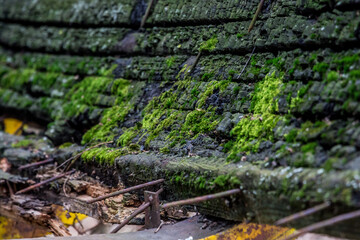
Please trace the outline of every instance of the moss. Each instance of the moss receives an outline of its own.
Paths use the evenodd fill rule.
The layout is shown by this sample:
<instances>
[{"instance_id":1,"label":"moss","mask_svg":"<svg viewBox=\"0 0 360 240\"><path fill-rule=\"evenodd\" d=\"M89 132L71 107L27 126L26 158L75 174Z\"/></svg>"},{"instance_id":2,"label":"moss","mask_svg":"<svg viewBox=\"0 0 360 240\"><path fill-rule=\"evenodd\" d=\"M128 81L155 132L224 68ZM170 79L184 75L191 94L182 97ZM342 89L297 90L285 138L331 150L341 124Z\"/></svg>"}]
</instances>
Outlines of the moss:
<instances>
[{"instance_id":1,"label":"moss","mask_svg":"<svg viewBox=\"0 0 360 240\"><path fill-rule=\"evenodd\" d=\"M25 88L25 84L26 84L31 81L31 77L34 73L35 75L35 70L31 69L17 69L15 70L11 70L5 74L0 78L0 87L2 87L8 89L14 89L19 91L23 91Z\"/></svg>"},{"instance_id":2,"label":"moss","mask_svg":"<svg viewBox=\"0 0 360 240\"><path fill-rule=\"evenodd\" d=\"M328 172L332 170L333 170L333 166L337 161L338 163L338 158L330 158L322 165L324 166L322 166L324 170Z\"/></svg>"},{"instance_id":3,"label":"moss","mask_svg":"<svg viewBox=\"0 0 360 240\"><path fill-rule=\"evenodd\" d=\"M309 59L308 60L309 63L313 63L317 58L317 54L316 53L312 53Z\"/></svg>"},{"instance_id":4,"label":"moss","mask_svg":"<svg viewBox=\"0 0 360 240\"><path fill-rule=\"evenodd\" d=\"M227 142L226 142L223 146L225 152L229 152L233 147L235 143L235 142L231 140Z\"/></svg>"},{"instance_id":5,"label":"moss","mask_svg":"<svg viewBox=\"0 0 360 240\"><path fill-rule=\"evenodd\" d=\"M349 78L352 79L356 80L360 78L360 70L351 70L349 73Z\"/></svg>"},{"instance_id":6,"label":"moss","mask_svg":"<svg viewBox=\"0 0 360 240\"><path fill-rule=\"evenodd\" d=\"M186 80L186 76L189 74L192 67L192 65L184 64L182 68L180 70L176 77L176 79L180 79L184 77Z\"/></svg>"},{"instance_id":7,"label":"moss","mask_svg":"<svg viewBox=\"0 0 360 240\"><path fill-rule=\"evenodd\" d=\"M213 78L214 76L214 72L210 72L212 73L204 73L201 78L202 81L207 81Z\"/></svg>"},{"instance_id":8,"label":"moss","mask_svg":"<svg viewBox=\"0 0 360 240\"><path fill-rule=\"evenodd\" d=\"M96 125L87 131L83 136L82 140L82 144L94 142L105 142L113 140L116 135L119 134L115 130L133 108L133 98L137 98L142 87L144 83L137 82L133 83L127 80L121 79L112 80L107 78L100 78L101 81L96 85L89 87L93 90L85 90L89 92L93 91L106 93L104 92L110 91L115 97L116 95L116 100L113 107L104 110L100 123ZM129 141L128 140L129 135L125 134L122 138L118 140L118 144L122 146L126 145Z\"/></svg>"},{"instance_id":9,"label":"moss","mask_svg":"<svg viewBox=\"0 0 360 240\"><path fill-rule=\"evenodd\" d=\"M99 147L101 148L94 148L87 151L82 154L81 157L85 162L95 161L101 164L107 164L112 165L117 157L124 155L128 153L127 149L118 149L103 147Z\"/></svg>"},{"instance_id":10,"label":"moss","mask_svg":"<svg viewBox=\"0 0 360 240\"><path fill-rule=\"evenodd\" d=\"M173 175L169 176L171 182L179 187L186 187L186 189L190 189L195 192L213 192L214 190L219 191L232 188L237 188L241 185L241 181L234 175L230 174L222 175L218 175L215 177L211 175L206 172L200 175L191 171L190 173L183 171L172 174Z\"/></svg>"},{"instance_id":11,"label":"moss","mask_svg":"<svg viewBox=\"0 0 360 240\"><path fill-rule=\"evenodd\" d=\"M292 96L292 92L289 92L286 98L286 102L290 105L291 104Z\"/></svg>"},{"instance_id":12,"label":"moss","mask_svg":"<svg viewBox=\"0 0 360 240\"><path fill-rule=\"evenodd\" d=\"M121 135L117 141L117 145L125 147L126 146L130 143L132 139L138 135L138 132L136 127L133 127L128 129L122 134Z\"/></svg>"},{"instance_id":13,"label":"moss","mask_svg":"<svg viewBox=\"0 0 360 240\"><path fill-rule=\"evenodd\" d=\"M251 106L251 110L254 114L241 119L237 125L230 132L231 136L236 136L236 141L231 150L228 159L231 160L239 160L238 154L242 152L257 152L258 149L261 142L274 139L274 134L273 130L278 122L283 117L273 114L278 111L278 107L276 99L277 95L279 94L283 76L277 77L276 76L274 71L272 74L268 74L263 81L256 84L254 92L252 93Z\"/></svg>"},{"instance_id":14,"label":"moss","mask_svg":"<svg viewBox=\"0 0 360 240\"><path fill-rule=\"evenodd\" d=\"M166 59L166 64L168 68L171 68L174 64L176 60L177 57L176 56L172 56L167 58Z\"/></svg>"},{"instance_id":15,"label":"moss","mask_svg":"<svg viewBox=\"0 0 360 240\"><path fill-rule=\"evenodd\" d=\"M32 80L32 84L35 85L41 86L44 90L48 90L52 88L58 79L61 75L57 73L37 73L33 75Z\"/></svg>"},{"instance_id":16,"label":"moss","mask_svg":"<svg viewBox=\"0 0 360 240\"><path fill-rule=\"evenodd\" d=\"M229 175L219 175L214 179L212 183L222 188L225 187L230 187L229 185L233 186L236 185L240 185L241 183L237 178L233 178L233 176Z\"/></svg>"},{"instance_id":17,"label":"moss","mask_svg":"<svg viewBox=\"0 0 360 240\"><path fill-rule=\"evenodd\" d=\"M289 75L292 75L296 69L297 69L300 64L300 62L298 58L297 57L294 61L293 66L288 72Z\"/></svg>"},{"instance_id":18,"label":"moss","mask_svg":"<svg viewBox=\"0 0 360 240\"><path fill-rule=\"evenodd\" d=\"M18 143L14 143L13 142L12 147L17 148L25 148L30 146L33 145L33 140L28 139L24 139L17 142Z\"/></svg>"},{"instance_id":19,"label":"moss","mask_svg":"<svg viewBox=\"0 0 360 240\"><path fill-rule=\"evenodd\" d=\"M215 90L219 89L219 91L224 91L230 83L231 82L227 80L219 81L213 80L207 85L204 93L202 93L197 103L197 107L200 108L204 106L208 97L209 97L213 94Z\"/></svg>"},{"instance_id":20,"label":"moss","mask_svg":"<svg viewBox=\"0 0 360 240\"><path fill-rule=\"evenodd\" d=\"M212 132L223 118L215 113L216 108L212 106L202 109L205 105L207 98L212 95L216 89L221 92L225 90L230 82L228 81L214 81L207 83L204 91L200 92L198 89L199 83L195 83L187 80L177 82L174 88L164 92L158 97L154 97L148 104L143 111L143 118L139 128L131 128L121 135L118 142L123 147L138 135L137 141L142 141L145 137L145 146L149 147L151 142L160 135L160 133L166 133L165 138L168 143L167 147L170 148L181 142L183 144L186 139L196 139L200 134L204 134ZM190 85L194 87L190 92L192 97L191 101L197 102L195 110L187 111L173 109L182 93Z\"/></svg>"},{"instance_id":21,"label":"moss","mask_svg":"<svg viewBox=\"0 0 360 240\"><path fill-rule=\"evenodd\" d=\"M234 70L229 70L228 75L228 79L227 80L231 81L236 73L236 71Z\"/></svg>"},{"instance_id":22,"label":"moss","mask_svg":"<svg viewBox=\"0 0 360 240\"><path fill-rule=\"evenodd\" d=\"M80 82L74 85L71 90L70 90L66 96L66 98L71 100L72 101L91 106L91 105L95 105L99 94L106 93L108 86L112 83L113 79L105 77L86 77Z\"/></svg>"},{"instance_id":23,"label":"moss","mask_svg":"<svg viewBox=\"0 0 360 240\"><path fill-rule=\"evenodd\" d=\"M334 63L338 64L337 65L337 70L338 70L342 71L346 73L349 72L351 66L355 63L359 61L360 59L359 53L356 54L347 56L345 56L334 60Z\"/></svg>"},{"instance_id":24,"label":"moss","mask_svg":"<svg viewBox=\"0 0 360 240\"><path fill-rule=\"evenodd\" d=\"M350 188L346 188L341 191L340 197L341 201L345 202L348 206L352 205L353 194L353 190Z\"/></svg>"},{"instance_id":25,"label":"moss","mask_svg":"<svg viewBox=\"0 0 360 240\"><path fill-rule=\"evenodd\" d=\"M164 147L160 149L160 152L165 154L170 152L170 151L168 147Z\"/></svg>"},{"instance_id":26,"label":"moss","mask_svg":"<svg viewBox=\"0 0 360 240\"><path fill-rule=\"evenodd\" d=\"M63 110L64 115L58 115L58 118L70 118L75 116L79 116L80 114L85 112L85 111L93 109L94 108L91 108L87 105L77 101L69 101L71 102L66 102L63 106L62 110Z\"/></svg>"},{"instance_id":27,"label":"moss","mask_svg":"<svg viewBox=\"0 0 360 240\"><path fill-rule=\"evenodd\" d=\"M113 64L109 69L107 66L102 66L99 70L99 74L102 76L106 77L110 77L110 78L114 77L114 73L113 75L114 70L119 66L117 64Z\"/></svg>"},{"instance_id":28,"label":"moss","mask_svg":"<svg viewBox=\"0 0 360 240\"><path fill-rule=\"evenodd\" d=\"M128 151L135 152L139 152L140 150L140 145L138 144L130 144L128 148L130 150Z\"/></svg>"},{"instance_id":29,"label":"moss","mask_svg":"<svg viewBox=\"0 0 360 240\"><path fill-rule=\"evenodd\" d=\"M282 71L284 70L285 62L282 58L283 57L277 57L272 59L266 60L265 64L267 65L271 65L276 67L276 69L280 70L278 71Z\"/></svg>"},{"instance_id":30,"label":"moss","mask_svg":"<svg viewBox=\"0 0 360 240\"><path fill-rule=\"evenodd\" d=\"M83 136L82 140L82 144L93 142L105 142L113 140L116 134L114 130L118 125L119 122L123 121L128 113L133 107L131 103L125 102L123 104L117 105L105 110L101 119L100 123L96 125L87 131Z\"/></svg>"},{"instance_id":31,"label":"moss","mask_svg":"<svg viewBox=\"0 0 360 240\"><path fill-rule=\"evenodd\" d=\"M313 71L318 72L322 75L320 76L324 76L325 72L328 70L329 66L329 64L324 62L320 62L316 64L313 67Z\"/></svg>"},{"instance_id":32,"label":"moss","mask_svg":"<svg viewBox=\"0 0 360 240\"><path fill-rule=\"evenodd\" d=\"M271 75L267 75L264 80L256 84L255 87L254 91L252 94L251 107L251 111L255 113L274 113L278 111L278 105L276 100L276 96L280 93L280 86L282 83L282 76L280 77L276 77L274 71Z\"/></svg>"},{"instance_id":33,"label":"moss","mask_svg":"<svg viewBox=\"0 0 360 240\"><path fill-rule=\"evenodd\" d=\"M166 110L160 109L156 109L150 114L145 115L142 122L143 126L143 130L144 129L148 132L148 136L145 143L147 145L154 139L159 135L159 133L165 129L169 128L177 119L181 117L181 115L182 115L180 111L167 109ZM163 116L167 116L164 120L160 120Z\"/></svg>"},{"instance_id":34,"label":"moss","mask_svg":"<svg viewBox=\"0 0 360 240\"><path fill-rule=\"evenodd\" d=\"M62 149L64 149L69 147L73 145L74 144L70 142L66 142L62 144L57 148Z\"/></svg>"},{"instance_id":35,"label":"moss","mask_svg":"<svg viewBox=\"0 0 360 240\"><path fill-rule=\"evenodd\" d=\"M360 99L360 91L358 91L358 86L357 88L356 82L355 80L351 80L351 83L348 89L349 97L351 97L347 100L348 101L344 103L344 105L350 103L351 99L356 100L356 101Z\"/></svg>"},{"instance_id":36,"label":"moss","mask_svg":"<svg viewBox=\"0 0 360 240\"><path fill-rule=\"evenodd\" d=\"M297 95L295 98L291 98L290 109L292 109L298 107L304 100L303 98L313 84L313 81L309 81L306 85L302 87L298 90Z\"/></svg>"},{"instance_id":37,"label":"moss","mask_svg":"<svg viewBox=\"0 0 360 240\"><path fill-rule=\"evenodd\" d=\"M199 50L202 51L208 51L210 52L214 50L216 46L216 45L218 42L217 36L215 34L213 37L208 40L202 43L201 44Z\"/></svg>"},{"instance_id":38,"label":"moss","mask_svg":"<svg viewBox=\"0 0 360 240\"><path fill-rule=\"evenodd\" d=\"M261 141L273 140L274 136L273 130L278 122L281 118L281 116L273 115L275 114L266 113L261 115L255 115L252 117L243 118L237 125L237 126L232 129L230 134L237 137L236 143L230 152L229 159L236 159L236 154L242 152L257 152L259 145Z\"/></svg>"},{"instance_id":39,"label":"moss","mask_svg":"<svg viewBox=\"0 0 360 240\"><path fill-rule=\"evenodd\" d=\"M286 142L290 143L294 143L298 134L298 130L296 129L291 129L289 133L285 135L285 138Z\"/></svg>"},{"instance_id":40,"label":"moss","mask_svg":"<svg viewBox=\"0 0 360 240\"><path fill-rule=\"evenodd\" d=\"M238 39L239 37L239 39L245 36L247 34L245 33L237 33L236 35Z\"/></svg>"},{"instance_id":41,"label":"moss","mask_svg":"<svg viewBox=\"0 0 360 240\"><path fill-rule=\"evenodd\" d=\"M185 121L181 128L180 134L194 137L196 138L198 134L203 133L209 132L215 129L216 126L218 125L220 120L219 117L214 114L214 110L210 107L206 110L208 111L202 110L197 110L189 112L186 116Z\"/></svg>"},{"instance_id":42,"label":"moss","mask_svg":"<svg viewBox=\"0 0 360 240\"><path fill-rule=\"evenodd\" d=\"M310 36L311 39L316 39L318 35L314 33L313 32Z\"/></svg>"},{"instance_id":43,"label":"moss","mask_svg":"<svg viewBox=\"0 0 360 240\"><path fill-rule=\"evenodd\" d=\"M301 129L298 132L298 139L304 142L308 142L310 140L315 139L321 136L321 135L326 129L328 127L326 123L321 121L317 121L315 124L310 121L307 121L301 125Z\"/></svg>"},{"instance_id":44,"label":"moss","mask_svg":"<svg viewBox=\"0 0 360 240\"><path fill-rule=\"evenodd\" d=\"M315 142L310 142L312 143L308 143L304 145L301 147L301 151L304 153L308 153L309 152L313 154L315 154L315 148L316 148L318 144Z\"/></svg>"},{"instance_id":45,"label":"moss","mask_svg":"<svg viewBox=\"0 0 360 240\"><path fill-rule=\"evenodd\" d=\"M326 80L327 82L336 81L339 79L339 75L338 73L334 71L330 71L327 75Z\"/></svg>"},{"instance_id":46,"label":"moss","mask_svg":"<svg viewBox=\"0 0 360 240\"><path fill-rule=\"evenodd\" d=\"M241 89L239 85L238 85L234 87L233 90L233 94L236 95L239 93L240 89Z\"/></svg>"},{"instance_id":47,"label":"moss","mask_svg":"<svg viewBox=\"0 0 360 240\"><path fill-rule=\"evenodd\" d=\"M194 87L191 91L191 95L195 97L197 97L199 94L200 93L197 87Z\"/></svg>"}]
</instances>

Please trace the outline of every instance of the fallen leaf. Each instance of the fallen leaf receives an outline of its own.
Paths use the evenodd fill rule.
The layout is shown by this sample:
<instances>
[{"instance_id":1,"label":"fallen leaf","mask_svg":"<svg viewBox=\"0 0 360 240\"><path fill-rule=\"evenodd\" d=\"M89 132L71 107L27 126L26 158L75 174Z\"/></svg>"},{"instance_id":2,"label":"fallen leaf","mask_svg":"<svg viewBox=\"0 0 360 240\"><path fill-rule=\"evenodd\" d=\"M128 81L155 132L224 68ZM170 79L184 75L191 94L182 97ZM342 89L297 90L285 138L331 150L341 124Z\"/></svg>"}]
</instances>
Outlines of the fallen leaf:
<instances>
[{"instance_id":1,"label":"fallen leaf","mask_svg":"<svg viewBox=\"0 0 360 240\"><path fill-rule=\"evenodd\" d=\"M8 160L7 158L2 158L0 161L0 169L5 172L7 172L11 169L11 165Z\"/></svg>"}]
</instances>

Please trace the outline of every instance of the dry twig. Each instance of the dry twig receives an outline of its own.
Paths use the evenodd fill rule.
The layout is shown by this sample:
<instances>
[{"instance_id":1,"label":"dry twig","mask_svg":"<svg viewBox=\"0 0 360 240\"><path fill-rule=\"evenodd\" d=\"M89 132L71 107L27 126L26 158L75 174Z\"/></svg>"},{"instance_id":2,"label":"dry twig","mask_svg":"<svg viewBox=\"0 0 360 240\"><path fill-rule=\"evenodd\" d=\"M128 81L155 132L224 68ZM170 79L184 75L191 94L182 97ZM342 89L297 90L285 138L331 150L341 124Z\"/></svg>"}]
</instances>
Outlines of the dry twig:
<instances>
[{"instance_id":1,"label":"dry twig","mask_svg":"<svg viewBox=\"0 0 360 240\"><path fill-rule=\"evenodd\" d=\"M68 179L69 181L70 176L67 176L67 177L64 182L63 185L63 191L65 196L68 197L70 196L66 193L66 186Z\"/></svg>"},{"instance_id":2,"label":"dry twig","mask_svg":"<svg viewBox=\"0 0 360 240\"><path fill-rule=\"evenodd\" d=\"M258 5L257 11L256 11L254 16L252 20L248 29L248 32L250 32L254 26L255 23L258 17L259 13L260 13L264 3L264 0L261 0L259 4Z\"/></svg>"},{"instance_id":3,"label":"dry twig","mask_svg":"<svg viewBox=\"0 0 360 240\"><path fill-rule=\"evenodd\" d=\"M248 59L241 72L239 75L239 77L242 75L251 59L256 48L256 47L255 45Z\"/></svg>"},{"instance_id":4,"label":"dry twig","mask_svg":"<svg viewBox=\"0 0 360 240\"><path fill-rule=\"evenodd\" d=\"M151 0L146 10L145 14L142 19L140 27L140 29L144 27L142 26L144 26L147 19L150 13L152 6L154 2L154 0Z\"/></svg>"},{"instance_id":5,"label":"dry twig","mask_svg":"<svg viewBox=\"0 0 360 240\"><path fill-rule=\"evenodd\" d=\"M6 180L6 183L9 189L10 196L12 197L14 194L14 192L9 182Z\"/></svg>"},{"instance_id":6,"label":"dry twig","mask_svg":"<svg viewBox=\"0 0 360 240\"><path fill-rule=\"evenodd\" d=\"M153 232L156 233L160 230L163 225L171 225L175 223L171 221L166 222L162 220L161 221L161 222L157 229Z\"/></svg>"}]
</instances>

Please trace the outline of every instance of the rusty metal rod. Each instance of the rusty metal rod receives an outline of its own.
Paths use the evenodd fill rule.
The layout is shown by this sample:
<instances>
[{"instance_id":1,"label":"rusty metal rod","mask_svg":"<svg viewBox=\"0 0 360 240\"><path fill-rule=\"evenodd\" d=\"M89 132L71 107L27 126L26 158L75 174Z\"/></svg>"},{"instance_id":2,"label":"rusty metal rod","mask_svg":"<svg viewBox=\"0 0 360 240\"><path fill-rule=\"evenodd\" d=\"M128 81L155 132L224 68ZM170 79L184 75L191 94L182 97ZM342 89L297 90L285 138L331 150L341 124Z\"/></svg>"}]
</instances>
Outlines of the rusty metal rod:
<instances>
[{"instance_id":1,"label":"rusty metal rod","mask_svg":"<svg viewBox=\"0 0 360 240\"><path fill-rule=\"evenodd\" d=\"M38 166L49 163L53 162L55 160L52 158L50 159L49 159L37 162L24 165L19 167L18 170L21 170L33 167Z\"/></svg>"},{"instance_id":2,"label":"rusty metal rod","mask_svg":"<svg viewBox=\"0 0 360 240\"><path fill-rule=\"evenodd\" d=\"M15 194L19 194L24 193L37 188L41 186L54 181L63 177L67 175L69 175L75 172L75 170L71 170L73 171L66 172L50 178L41 182L38 183L30 186L26 188L16 192Z\"/></svg>"},{"instance_id":3,"label":"rusty metal rod","mask_svg":"<svg viewBox=\"0 0 360 240\"><path fill-rule=\"evenodd\" d=\"M132 219L142 212L146 210L150 205L150 202L146 202L146 203L142 205L137 209L128 217L122 222L121 222L119 226L117 226L113 231L112 229L111 233L115 233L117 232L123 227Z\"/></svg>"},{"instance_id":4,"label":"rusty metal rod","mask_svg":"<svg viewBox=\"0 0 360 240\"><path fill-rule=\"evenodd\" d=\"M308 226L304 228L300 229L294 233L283 239L281 240L288 240L295 239L300 236L304 234L324 227L329 226L342 221L348 220L353 218L360 217L360 210L358 210L356 211L344 214L325 220Z\"/></svg>"},{"instance_id":5,"label":"rusty metal rod","mask_svg":"<svg viewBox=\"0 0 360 240\"><path fill-rule=\"evenodd\" d=\"M162 193L164 189L162 188L160 189L156 192L154 193L158 195Z\"/></svg>"},{"instance_id":6,"label":"rusty metal rod","mask_svg":"<svg viewBox=\"0 0 360 240\"><path fill-rule=\"evenodd\" d=\"M328 201L313 207L299 212L281 219L275 222L275 225L280 225L296 220L306 216L310 215L326 208L330 206L331 204L332 203Z\"/></svg>"},{"instance_id":7,"label":"rusty metal rod","mask_svg":"<svg viewBox=\"0 0 360 240\"><path fill-rule=\"evenodd\" d=\"M227 196L241 192L241 190L239 189L233 189L231 190L230 190L214 194L207 195L193 198L188 199L184 200L176 201L168 203L161 205L161 208L167 208L180 205L191 204L205 201L209 200L223 197Z\"/></svg>"},{"instance_id":8,"label":"rusty metal rod","mask_svg":"<svg viewBox=\"0 0 360 240\"><path fill-rule=\"evenodd\" d=\"M87 201L88 204L93 203L98 201L103 200L107 198L116 196L122 194L132 191L136 190L150 186L160 183L164 182L164 179L160 179L146 183L138 185L124 189L108 194L91 200Z\"/></svg>"}]
</instances>

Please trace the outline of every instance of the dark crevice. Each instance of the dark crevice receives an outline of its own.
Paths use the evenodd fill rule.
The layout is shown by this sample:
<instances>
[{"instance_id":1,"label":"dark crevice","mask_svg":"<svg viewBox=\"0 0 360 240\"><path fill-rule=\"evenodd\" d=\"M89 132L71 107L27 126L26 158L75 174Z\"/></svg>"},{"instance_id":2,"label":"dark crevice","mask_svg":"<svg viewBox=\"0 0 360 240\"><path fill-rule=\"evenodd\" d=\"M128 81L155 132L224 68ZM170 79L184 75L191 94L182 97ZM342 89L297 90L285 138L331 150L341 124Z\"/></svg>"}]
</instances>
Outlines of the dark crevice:
<instances>
[{"instance_id":1,"label":"dark crevice","mask_svg":"<svg viewBox=\"0 0 360 240\"><path fill-rule=\"evenodd\" d=\"M145 14L147 7L147 1L143 0L137 0L137 2L131 13L130 17L130 21L133 26L138 26L138 29L141 23L142 19L142 18Z\"/></svg>"},{"instance_id":2,"label":"dark crevice","mask_svg":"<svg viewBox=\"0 0 360 240\"><path fill-rule=\"evenodd\" d=\"M49 27L70 28L79 29L98 28L127 28L135 30L139 29L139 25L134 24L120 23L103 25L97 24L88 24L90 23L84 24L63 22L52 21L42 22L40 22L29 20L18 19L14 19L0 18L0 22L2 23L11 24L17 24L25 26L38 27Z\"/></svg>"},{"instance_id":3,"label":"dark crevice","mask_svg":"<svg viewBox=\"0 0 360 240\"><path fill-rule=\"evenodd\" d=\"M51 122L52 122L52 118L51 120L50 117L43 113L39 113L35 116L33 113L28 110L21 109L21 110L14 108L2 105L0 105L0 116L4 115L4 116L18 119L24 122L34 122L42 126L45 126Z\"/></svg>"},{"instance_id":4,"label":"dark crevice","mask_svg":"<svg viewBox=\"0 0 360 240\"><path fill-rule=\"evenodd\" d=\"M140 24L142 17L145 13L147 4L144 0L138 0L138 2L133 10L131 14L129 23L121 23L105 24L107 25L86 23L86 24L52 21L41 22L29 20L19 19L0 18L0 22L12 24L20 24L26 26L30 26L39 27L43 26L67 28L83 29L94 28L127 28L135 30L139 29ZM179 27L217 25L241 21L251 21L251 18L240 17L231 19L227 18L207 19L194 19L174 22L168 21L159 21L155 23L145 23L146 28L162 27L167 28ZM360 10L360 3L352 3L350 4L344 4L340 6L325 6L319 10L309 9L301 7L297 7L294 12L303 16L309 17L311 19L315 19L324 13L334 11L335 9L344 12ZM270 19L271 9L269 5L264 8L264 12L259 16L259 20ZM286 17L290 16L290 13L286 15L278 15L278 17Z\"/></svg>"},{"instance_id":5,"label":"dark crevice","mask_svg":"<svg viewBox=\"0 0 360 240\"><path fill-rule=\"evenodd\" d=\"M0 23L11 24L17 24L25 26L40 27L48 27L71 28L78 29L99 28L128 28L134 30L138 30L141 22L141 17L139 22L135 20L131 20L131 24L127 24L123 23L102 25L96 24L81 24L77 23L55 22L38 22L29 20L0 18ZM145 23L145 29L150 28L159 27L168 28L179 27L198 26L217 25L235 22L244 21L250 21L252 18L236 18L232 19L222 18L216 19L197 19L184 21L172 22L167 22ZM270 17L264 16L258 17L261 21Z\"/></svg>"},{"instance_id":6,"label":"dark crevice","mask_svg":"<svg viewBox=\"0 0 360 240\"><path fill-rule=\"evenodd\" d=\"M64 55L80 57L115 57L120 58L143 57L165 57L171 55L180 55L176 54L167 52L155 54L147 53L131 53L113 52L109 53L93 52L75 52L59 50L60 51L50 51L43 49L31 49L27 47L19 46L13 46L6 43L0 40L0 46L6 49L7 48L14 52L24 52L44 54L60 55ZM291 51L296 49L300 49L304 51L314 51L328 48L335 52L345 51L350 49L359 47L359 44L357 40L347 42L342 45L338 45L334 43L310 44L303 44L300 39L298 44L294 44L287 46L282 46L278 47L272 46L261 47L257 46L257 53L271 53L275 54L280 51ZM250 46L242 49L231 49L217 50L210 52L203 51L202 56L216 55L222 55L226 54L239 56L243 56L251 52L254 46ZM195 56L197 53L187 51L181 53L182 56Z\"/></svg>"}]
</instances>

